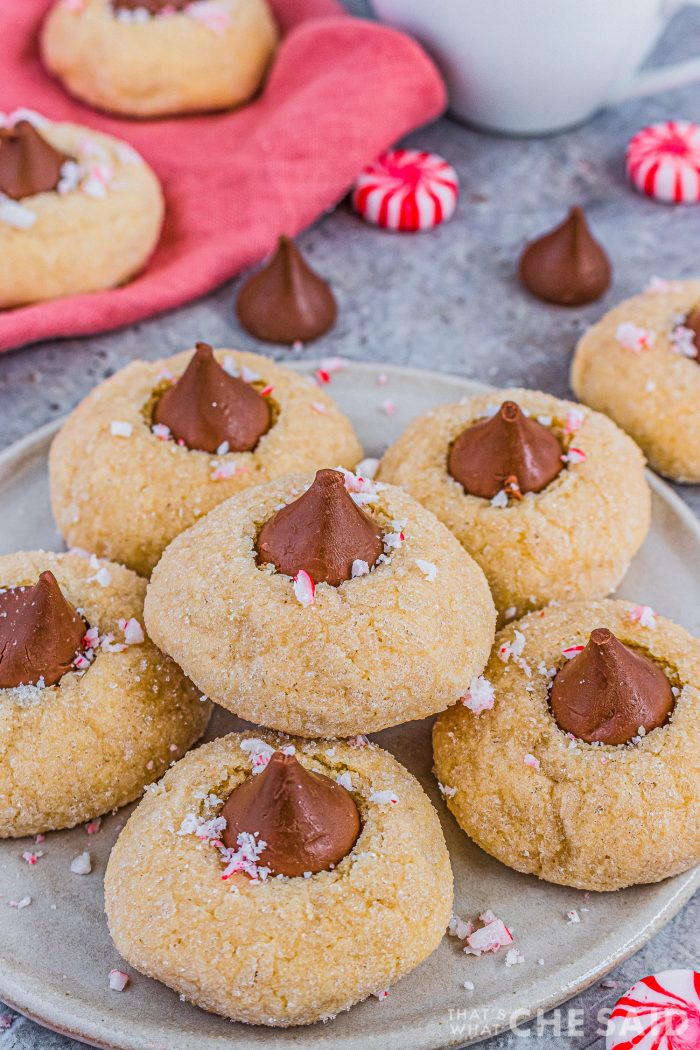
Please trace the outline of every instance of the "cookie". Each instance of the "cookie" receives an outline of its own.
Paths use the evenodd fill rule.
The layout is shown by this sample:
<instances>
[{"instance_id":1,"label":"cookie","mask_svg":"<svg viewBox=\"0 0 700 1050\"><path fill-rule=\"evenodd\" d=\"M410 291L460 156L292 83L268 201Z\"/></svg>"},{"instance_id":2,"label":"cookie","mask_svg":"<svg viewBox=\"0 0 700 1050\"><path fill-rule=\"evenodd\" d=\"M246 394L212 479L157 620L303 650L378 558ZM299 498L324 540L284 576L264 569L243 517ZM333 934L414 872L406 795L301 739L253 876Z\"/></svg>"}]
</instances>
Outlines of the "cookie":
<instances>
[{"instance_id":1,"label":"cookie","mask_svg":"<svg viewBox=\"0 0 700 1050\"><path fill-rule=\"evenodd\" d=\"M2 656L0 667L3 683L21 681L25 684L0 687L0 837L18 837L71 826L133 801L204 733L211 709L175 664L154 646L142 631L145 582L125 567L74 553L60 554L37 551L0 556ZM26 597L39 579L48 580L52 592L28 605L17 621L18 636L23 634L21 652L12 654L13 639L4 637L9 615L21 612L15 605ZM67 664L49 675L50 666L56 667L56 653L48 651L58 641L68 642ZM64 638L66 617L79 620L78 643ZM41 622L27 622L26 615L41 609ZM27 657L41 676L26 667Z\"/></svg>"},{"instance_id":2,"label":"cookie","mask_svg":"<svg viewBox=\"0 0 700 1050\"><path fill-rule=\"evenodd\" d=\"M112 852L105 877L105 902L110 931L118 951L138 970L159 980L199 1007L246 1023L285 1026L327 1020L373 993L379 994L426 959L438 945L450 919L453 893L449 860L438 817L417 781L389 754L363 740L361 746L248 734L225 736L191 753L148 793L123 830ZM265 762L274 748L292 752L305 769L343 783L360 812L361 830L353 849L333 868L304 877L275 877L260 870L260 845L250 840L248 861L243 843L237 851L222 849L220 814L223 802Z\"/></svg>"},{"instance_id":3,"label":"cookie","mask_svg":"<svg viewBox=\"0 0 700 1050\"><path fill-rule=\"evenodd\" d=\"M462 828L479 846L509 866L557 884L602 891L655 882L685 870L700 860L700 643L679 626L654 615L649 608L611 600L564 605L533 613L500 632L485 674L495 697L492 708L477 714L460 704L438 718L433 737L436 776L447 789L446 802ZM592 742L571 731L565 733L553 715L562 718L560 684L571 690L565 668L594 642L601 629L626 648L626 659L633 658L664 679L672 697L670 714L662 708L649 724L656 727L636 734L624 743L608 744L625 707L620 693L611 724L606 721L611 709L597 711L598 732L585 732ZM636 695L643 720L652 690L646 687ZM620 689L633 693L623 678ZM586 681L585 673L573 678Z\"/></svg>"},{"instance_id":4,"label":"cookie","mask_svg":"<svg viewBox=\"0 0 700 1050\"><path fill-rule=\"evenodd\" d=\"M229 108L246 102L257 90L274 53L278 33L266 0L194 0L190 3L165 0L71 0L57 0L45 21L41 35L41 51L45 66L73 95L100 109L129 116L150 117Z\"/></svg>"},{"instance_id":5,"label":"cookie","mask_svg":"<svg viewBox=\"0 0 700 1050\"><path fill-rule=\"evenodd\" d=\"M653 469L677 482L700 483L700 337L700 280L673 281L654 279L646 292L621 303L590 328L578 343L571 370L571 385L580 399L595 409L606 413L640 445Z\"/></svg>"},{"instance_id":6,"label":"cookie","mask_svg":"<svg viewBox=\"0 0 700 1050\"><path fill-rule=\"evenodd\" d=\"M552 601L602 597L615 590L646 535L650 524L650 492L644 476L644 459L635 444L605 417L573 403L536 391L513 389L486 392L468 397L456 404L439 406L412 421L381 461L379 479L401 486L433 512L452 532L485 571L502 621Z\"/></svg>"},{"instance_id":7,"label":"cookie","mask_svg":"<svg viewBox=\"0 0 700 1050\"><path fill-rule=\"evenodd\" d=\"M158 178L134 149L122 141L79 125L49 121L37 113L21 110L0 116L0 309L110 288L126 282L143 268L157 244L163 222L164 202Z\"/></svg>"},{"instance_id":8,"label":"cookie","mask_svg":"<svg viewBox=\"0 0 700 1050\"><path fill-rule=\"evenodd\" d=\"M352 475L320 470L315 478L296 474L249 490L227 501L171 544L153 574L145 604L150 634L215 702L256 723L305 736L344 736L374 731L443 710L462 696L485 664L494 635L495 613L484 574L444 526L403 491ZM299 564L279 563L279 551L300 556ZM351 521L353 509L364 515Z\"/></svg>"},{"instance_id":9,"label":"cookie","mask_svg":"<svg viewBox=\"0 0 700 1050\"><path fill-rule=\"evenodd\" d=\"M67 542L121 562L148 576L167 545L179 534L232 494L295 470L310 470L327 462L353 466L363 454L350 422L326 394L300 376L262 356L231 350L217 350L214 356L231 380L236 379L230 413L208 410L205 397L213 364L206 365L203 378L191 350L156 362L135 361L95 389L71 414L54 441L50 456L51 503L59 530ZM235 429L244 422L254 428L248 451L226 451L227 442L221 442L219 454L188 447L184 440L205 445L220 425L228 426L231 439L242 436ZM196 372L182 398L165 418L177 423L185 437L175 435L167 424L155 422L164 395L170 395L189 366ZM264 399L267 423L250 420L252 394Z\"/></svg>"}]
</instances>

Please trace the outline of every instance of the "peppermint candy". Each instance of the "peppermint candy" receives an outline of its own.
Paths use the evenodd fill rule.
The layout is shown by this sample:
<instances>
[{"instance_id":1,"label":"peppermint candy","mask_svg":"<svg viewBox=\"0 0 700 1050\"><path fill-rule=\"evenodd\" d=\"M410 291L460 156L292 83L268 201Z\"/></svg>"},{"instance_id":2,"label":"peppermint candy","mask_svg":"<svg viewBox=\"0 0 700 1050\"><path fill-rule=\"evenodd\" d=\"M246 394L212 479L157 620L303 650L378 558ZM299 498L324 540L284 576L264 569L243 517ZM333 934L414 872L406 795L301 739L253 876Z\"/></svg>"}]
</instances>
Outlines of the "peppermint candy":
<instances>
[{"instance_id":1,"label":"peppermint candy","mask_svg":"<svg viewBox=\"0 0 700 1050\"><path fill-rule=\"evenodd\" d=\"M668 203L697 203L700 199L700 125L683 120L658 123L645 128L636 134L629 142L626 153L626 167L629 178L639 191L657 200Z\"/></svg>"},{"instance_id":2,"label":"peppermint candy","mask_svg":"<svg viewBox=\"0 0 700 1050\"><path fill-rule=\"evenodd\" d=\"M417 231L430 229L451 218L456 208L459 192L458 177L453 167L437 154L409 149L398 149L384 153L372 164L363 169L356 182L352 197L353 207L367 223L396 231Z\"/></svg>"},{"instance_id":3,"label":"peppermint candy","mask_svg":"<svg viewBox=\"0 0 700 1050\"><path fill-rule=\"evenodd\" d=\"M642 979L619 999L610 1017L606 1034L606 1050L693 1050L700 1046L700 973L690 970L669 970Z\"/></svg>"}]
</instances>

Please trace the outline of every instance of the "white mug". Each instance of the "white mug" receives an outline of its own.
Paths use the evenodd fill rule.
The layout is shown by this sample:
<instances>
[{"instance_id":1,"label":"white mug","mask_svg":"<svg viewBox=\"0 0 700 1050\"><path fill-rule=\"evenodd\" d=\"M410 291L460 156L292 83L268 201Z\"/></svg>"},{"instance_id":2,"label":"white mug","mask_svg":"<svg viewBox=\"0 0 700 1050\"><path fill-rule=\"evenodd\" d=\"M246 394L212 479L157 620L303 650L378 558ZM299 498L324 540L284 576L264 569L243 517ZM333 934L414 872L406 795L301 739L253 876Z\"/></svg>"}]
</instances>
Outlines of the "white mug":
<instances>
[{"instance_id":1,"label":"white mug","mask_svg":"<svg viewBox=\"0 0 700 1050\"><path fill-rule=\"evenodd\" d=\"M415 36L434 57L446 80L453 114L487 131L531 135L554 132L581 123L604 106L700 80L700 57L640 73L639 68L658 40L670 17L681 7L691 3L700 6L699 0L592 0L370 0L381 19Z\"/></svg>"}]
</instances>

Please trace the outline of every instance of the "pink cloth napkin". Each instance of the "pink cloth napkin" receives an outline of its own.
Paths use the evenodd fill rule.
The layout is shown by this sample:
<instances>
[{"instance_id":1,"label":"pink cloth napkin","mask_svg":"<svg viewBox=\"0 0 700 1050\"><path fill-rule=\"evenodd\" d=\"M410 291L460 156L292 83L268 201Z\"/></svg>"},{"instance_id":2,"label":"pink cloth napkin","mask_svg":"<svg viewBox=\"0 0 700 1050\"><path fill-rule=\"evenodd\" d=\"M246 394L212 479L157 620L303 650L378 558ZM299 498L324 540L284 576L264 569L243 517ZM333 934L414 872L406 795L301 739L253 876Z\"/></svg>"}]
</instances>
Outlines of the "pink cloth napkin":
<instances>
[{"instance_id":1,"label":"pink cloth napkin","mask_svg":"<svg viewBox=\"0 0 700 1050\"><path fill-rule=\"evenodd\" d=\"M262 94L252 104L227 114L141 122L107 117L75 101L44 71L37 52L37 31L50 0L9 0L0 4L0 107L7 112L25 105L53 119L83 123L131 142L155 169L164 186L168 215L159 247L144 273L122 288L0 312L0 350L51 337L88 334L129 324L201 296L272 251L279 233L296 234L344 196L360 169L403 134L438 115L445 106L444 87L432 63L414 41L387 27L348 16L335 0L271 0L285 36Z\"/></svg>"}]
</instances>

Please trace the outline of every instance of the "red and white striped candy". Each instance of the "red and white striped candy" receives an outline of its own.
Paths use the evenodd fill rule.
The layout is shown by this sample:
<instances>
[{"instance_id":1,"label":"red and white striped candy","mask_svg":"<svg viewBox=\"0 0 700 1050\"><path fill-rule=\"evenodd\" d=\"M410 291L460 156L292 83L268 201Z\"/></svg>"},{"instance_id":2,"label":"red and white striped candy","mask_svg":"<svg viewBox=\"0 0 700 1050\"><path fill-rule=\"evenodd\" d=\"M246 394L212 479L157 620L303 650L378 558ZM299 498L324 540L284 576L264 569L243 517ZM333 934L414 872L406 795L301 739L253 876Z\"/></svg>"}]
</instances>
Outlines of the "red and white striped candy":
<instances>
[{"instance_id":1,"label":"red and white striped candy","mask_svg":"<svg viewBox=\"0 0 700 1050\"><path fill-rule=\"evenodd\" d=\"M683 120L665 122L649 126L638 133L630 140L626 153L626 163L628 176L639 191L658 200L668 203L696 203L700 201L700 125Z\"/></svg>"},{"instance_id":2,"label":"red and white striped candy","mask_svg":"<svg viewBox=\"0 0 700 1050\"><path fill-rule=\"evenodd\" d=\"M606 1050L696 1050L700 1045L700 973L689 970L670 970L643 979L636 984L617 1003L610 1017L606 1035Z\"/></svg>"},{"instance_id":3,"label":"red and white striped candy","mask_svg":"<svg viewBox=\"0 0 700 1050\"><path fill-rule=\"evenodd\" d=\"M397 231L416 231L430 229L451 218L455 210L459 193L458 179L454 168L437 154L408 149L398 149L384 153L372 164L363 169L356 182L352 198L353 207L367 223Z\"/></svg>"}]
</instances>

